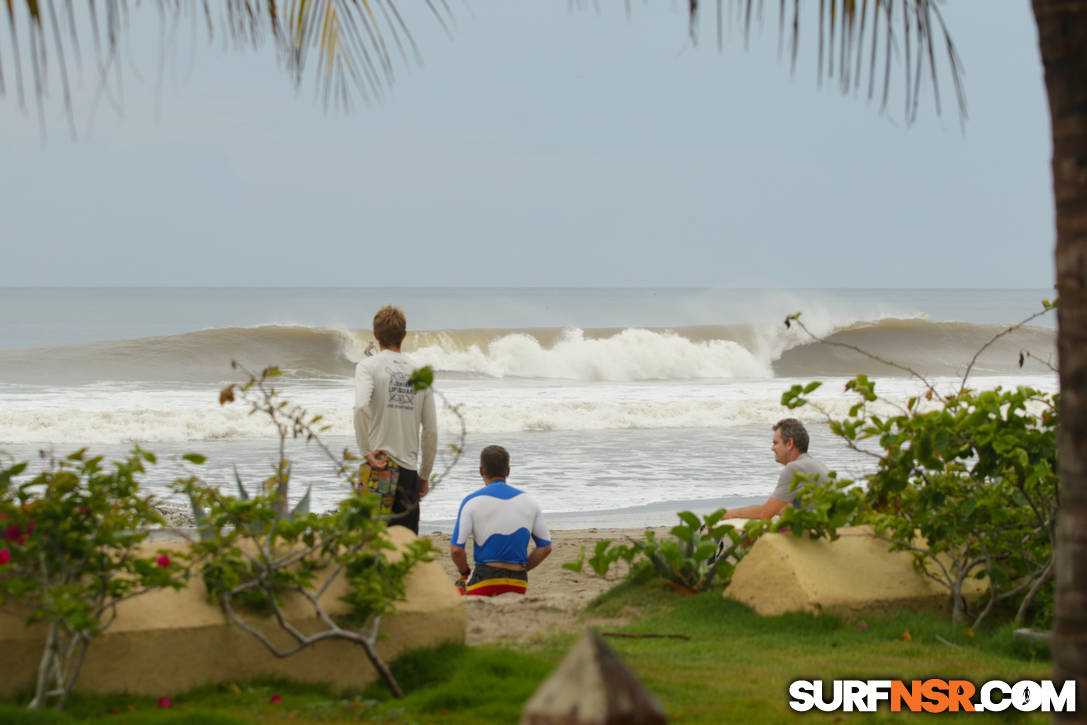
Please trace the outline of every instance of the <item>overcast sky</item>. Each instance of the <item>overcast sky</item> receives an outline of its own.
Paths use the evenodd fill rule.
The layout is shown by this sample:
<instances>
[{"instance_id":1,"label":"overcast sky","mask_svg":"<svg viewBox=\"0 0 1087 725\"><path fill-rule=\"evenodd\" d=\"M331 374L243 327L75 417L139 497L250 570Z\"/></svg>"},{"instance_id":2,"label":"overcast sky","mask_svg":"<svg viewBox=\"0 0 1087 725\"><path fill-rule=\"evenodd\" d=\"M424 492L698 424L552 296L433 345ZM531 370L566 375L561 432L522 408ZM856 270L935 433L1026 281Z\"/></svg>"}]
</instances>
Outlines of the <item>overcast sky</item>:
<instances>
[{"instance_id":1,"label":"overcast sky","mask_svg":"<svg viewBox=\"0 0 1087 725\"><path fill-rule=\"evenodd\" d=\"M944 76L943 115L936 117L928 84L919 118L911 128L903 125L900 94L883 116L875 103L816 86L815 24L803 25L797 74L778 62L775 20L746 53L735 33L719 55L707 17L703 44L690 46L684 2L635 3L629 21L622 9L570 12L566 0L471 0L471 15L460 7L452 39L424 15L411 23L425 65L404 68L384 100L348 114L325 113L310 84L297 94L272 53L229 54L202 41L167 58L163 83L158 84L157 12L137 8L131 44L125 47L123 106L92 102L96 78L85 70L75 97L78 140L72 141L58 103L49 106L44 140L35 111L18 109L7 42L0 46L8 93L0 102L0 285L574 286L817 287L1051 287L1054 232L1048 113L1030 3L951 0L943 9L965 65L969 115L963 130Z\"/></svg>"}]
</instances>

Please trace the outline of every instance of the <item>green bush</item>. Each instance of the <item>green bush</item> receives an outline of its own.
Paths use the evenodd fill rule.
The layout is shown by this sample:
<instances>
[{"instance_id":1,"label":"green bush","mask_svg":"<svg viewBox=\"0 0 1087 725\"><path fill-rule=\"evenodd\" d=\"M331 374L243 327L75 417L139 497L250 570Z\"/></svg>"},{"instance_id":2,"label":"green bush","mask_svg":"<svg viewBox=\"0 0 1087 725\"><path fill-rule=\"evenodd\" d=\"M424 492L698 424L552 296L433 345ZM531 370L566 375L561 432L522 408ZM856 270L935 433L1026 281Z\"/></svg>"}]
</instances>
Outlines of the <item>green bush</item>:
<instances>
[{"instance_id":1,"label":"green bush","mask_svg":"<svg viewBox=\"0 0 1087 725\"><path fill-rule=\"evenodd\" d=\"M252 635L278 657L287 657L326 639L337 639L359 644L392 693L401 696L400 686L376 650L381 618L405 597L405 576L418 562L430 560L431 540L417 537L391 557L394 546L386 536L386 517L379 513L379 496L360 489L358 458L346 450L339 456L325 446L320 438L320 418L283 400L269 381L280 373L271 367L243 383L227 387L220 395L221 404L240 402L268 418L280 437L279 458L270 477L252 494L238 478L238 496L227 495L194 476L177 482L177 489L191 500L200 539L192 544L211 600L220 603L231 622ZM333 513L318 515L308 511L308 491L296 509L288 511L287 500L291 479L291 464L285 453L288 438L302 439L323 449L334 475L342 481L347 495ZM303 633L290 623L282 608L285 596L299 597L323 625L317 630ZM351 606L349 616L333 618L326 610L321 597L337 577L344 577L348 592L339 598ZM273 614L270 633L247 622L238 612L239 606ZM287 635L288 645L275 645L282 634ZM190 457L191 463L202 464L202 458Z\"/></svg>"},{"instance_id":2,"label":"green bush","mask_svg":"<svg viewBox=\"0 0 1087 725\"><path fill-rule=\"evenodd\" d=\"M92 640L112 624L117 603L160 587L181 588L189 570L167 551L143 556L137 547L148 537L148 525L164 523L150 496L140 492L138 480L146 465L156 463L155 455L137 448L124 460L105 465L101 456L89 456L84 449L59 460L50 459L45 470L22 483L17 479L27 469L27 463L16 463L0 468L0 520L4 533L0 555L0 607L26 619L27 624L44 623L47 632L30 708L44 707L50 700L62 708L78 677L83 658Z\"/></svg>"},{"instance_id":3,"label":"green bush","mask_svg":"<svg viewBox=\"0 0 1087 725\"><path fill-rule=\"evenodd\" d=\"M834 529L846 524L868 524L896 550L910 551L918 571L949 588L953 622L980 624L998 604L1013 606L1017 623L1025 622L1038 596L1051 586L1059 486L1056 457L1057 396L1026 387L977 391L965 388L944 397L933 392L910 399L900 413L885 417L872 413L872 404L879 401L873 382L859 375L845 386L861 397L843 420L829 419L830 429L852 447L862 451L864 442L878 442L876 471L860 486L844 479L829 486L802 485L797 508L785 510L780 526L788 526L796 535L834 536ZM985 581L985 596L975 605L964 596L964 588L971 579ZM782 399L791 408L808 403L804 395L812 389L795 386Z\"/></svg>"},{"instance_id":4,"label":"green bush","mask_svg":"<svg viewBox=\"0 0 1087 725\"><path fill-rule=\"evenodd\" d=\"M587 560L595 576L607 577L611 567L622 560L629 564L628 575L635 578L648 568L677 589L689 593L705 591L716 583L726 583L730 580L736 565L746 551L749 545L768 525L766 521L752 520L742 529L720 521L727 514L724 508L701 518L689 511L678 512L680 523L670 529L667 537L659 539L652 530L647 530L642 540L629 539L630 546L607 540L596 542L594 555ZM567 570L582 572L585 560L585 547L581 548L579 559L562 564Z\"/></svg>"},{"instance_id":5,"label":"green bush","mask_svg":"<svg viewBox=\"0 0 1087 725\"><path fill-rule=\"evenodd\" d=\"M258 377L243 369L249 380L222 390L219 403L241 402L268 418L281 441L274 472L252 496L238 478L238 496L226 495L192 475L173 483L192 502L200 536L188 552L140 556L137 547L149 536L149 527L165 524L151 497L140 493L138 478L157 457L137 447L126 460L107 465L82 449L61 460L51 459L43 473L20 483L26 462L0 465L0 607L48 627L31 708L41 707L51 698L62 708L72 690L89 643L112 623L117 603L158 587L182 587L196 558L210 597L222 605L230 620L262 641L275 654L283 657L329 637L360 644L393 693L402 693L376 650L381 618L405 595L404 577L417 562L430 560L430 539L415 539L393 556L376 495L360 491L359 458L346 450L338 457L320 440L321 418L283 400L270 382L280 371L268 367ZM285 442L292 437L320 446L349 492L335 512L319 516L309 512L309 492L292 511L286 509L292 466L285 454ZM281 611L282 598L289 593L305 598L327 628L304 635L288 622ZM273 614L294 645L281 648L238 616L234 606L258 608ZM351 614L336 621L327 615L319 599L333 579L343 575L349 590L341 599L350 605ZM431 478L432 488L457 460L463 445L463 420L456 405L451 408L461 421L462 435L444 472ZM431 386L434 371L423 367L410 380L417 390ZM181 457L194 467L203 464L206 457L192 452Z\"/></svg>"}]
</instances>

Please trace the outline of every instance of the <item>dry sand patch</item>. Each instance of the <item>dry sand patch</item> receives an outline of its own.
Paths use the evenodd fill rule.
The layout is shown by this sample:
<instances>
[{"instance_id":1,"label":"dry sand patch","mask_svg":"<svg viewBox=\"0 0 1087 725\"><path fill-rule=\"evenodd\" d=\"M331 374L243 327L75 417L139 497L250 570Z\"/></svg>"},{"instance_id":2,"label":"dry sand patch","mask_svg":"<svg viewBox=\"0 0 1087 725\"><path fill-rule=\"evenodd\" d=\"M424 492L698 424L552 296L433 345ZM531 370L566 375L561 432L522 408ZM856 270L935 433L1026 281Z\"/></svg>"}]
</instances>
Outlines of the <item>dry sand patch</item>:
<instances>
[{"instance_id":1,"label":"dry sand patch","mask_svg":"<svg viewBox=\"0 0 1087 725\"><path fill-rule=\"evenodd\" d=\"M530 574L527 595L505 594L494 597L464 597L468 609L466 641L469 645L537 641L557 632L578 631L594 625L618 626L624 622L620 619L578 618L580 614L593 599L618 583L625 572L614 572L608 580L586 573L590 570L586 562L582 574L563 569L562 564L577 559L582 545L586 547L586 557L591 556L597 541L608 539L627 544L626 536L639 539L645 535L642 529L595 529L552 531L552 554ZM426 535L431 539L438 552L435 556L450 578L451 585L459 576L448 554L450 534L434 532ZM468 555L471 562L471 542Z\"/></svg>"}]
</instances>

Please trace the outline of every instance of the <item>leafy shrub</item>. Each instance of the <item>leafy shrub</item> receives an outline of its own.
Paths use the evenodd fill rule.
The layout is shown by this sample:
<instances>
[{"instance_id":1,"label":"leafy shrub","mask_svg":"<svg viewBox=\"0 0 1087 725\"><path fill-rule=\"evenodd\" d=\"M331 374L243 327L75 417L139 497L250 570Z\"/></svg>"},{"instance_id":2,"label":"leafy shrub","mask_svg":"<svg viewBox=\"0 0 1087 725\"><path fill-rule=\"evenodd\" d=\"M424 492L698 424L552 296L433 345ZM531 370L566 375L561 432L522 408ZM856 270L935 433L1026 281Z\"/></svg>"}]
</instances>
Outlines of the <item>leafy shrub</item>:
<instances>
[{"instance_id":1,"label":"leafy shrub","mask_svg":"<svg viewBox=\"0 0 1087 725\"><path fill-rule=\"evenodd\" d=\"M1022 624L1034 607L1033 621L1046 627L1052 616L1052 586L1059 488L1056 439L1058 396L1026 387L977 391L967 388L969 376L981 354L999 339L1056 308L1056 302L1043 300L1041 310L994 335L969 361L957 391L945 394L918 372L854 346L814 336L795 314L785 319L786 328L794 322L816 341L849 349L910 374L924 385L922 394L909 399L903 408L878 397L874 382L860 374L844 385L859 398L842 420L825 414L831 431L853 448L877 459L877 469L861 487L846 479L829 486L802 486L798 508L785 510L780 526L789 526L796 535L833 536L840 525L867 523L896 550L910 551L918 571L949 588L953 622L960 624L971 614L976 628L998 603L1010 603L1016 608L1015 624ZM782 395L782 404L793 409L810 403L807 396L822 384L814 381L805 386L795 385ZM963 594L967 581L984 580L987 590L976 610ZM884 418L872 411L877 401L897 408L897 413ZM1019 356L1020 367L1028 357L1055 368L1025 350ZM877 442L880 448L872 451L863 447L864 442Z\"/></svg>"},{"instance_id":2,"label":"leafy shrub","mask_svg":"<svg viewBox=\"0 0 1087 725\"><path fill-rule=\"evenodd\" d=\"M721 509L701 518L689 511L678 512L680 523L670 529L667 537L658 539L652 530L647 530L642 540L629 539L630 546L606 540L596 542L594 554L588 560L595 576L607 577L612 565L624 560L629 566L628 575L634 577L649 568L676 589L689 593L705 591L717 582L728 582L749 545L768 525L766 521L752 520L742 530L721 521L727 510ZM578 560L562 564L565 569L581 573L585 560L585 550L583 546Z\"/></svg>"},{"instance_id":3,"label":"leafy shrub","mask_svg":"<svg viewBox=\"0 0 1087 725\"><path fill-rule=\"evenodd\" d=\"M379 513L379 496L361 489L359 459L347 449L339 456L322 443L320 418L282 399L269 381L280 373L272 367L240 384L228 386L220 395L221 404L240 402L267 416L280 437L279 458L270 477L261 483L256 493L250 493L238 478L238 496L227 495L193 476L176 484L192 503L200 539L192 544L211 600L219 602L230 621L253 636L278 657L286 657L326 639L341 639L360 646L394 696L403 695L390 670L376 652L381 620L405 594L404 578L416 563L430 560L430 539L418 538L390 557L395 547L386 537L386 517ZM348 493L335 512L320 515L308 512L308 491L299 506L289 512L287 503L292 467L284 452L287 439L297 438L319 446ZM302 632L290 623L283 607L286 597L299 598L309 606L315 619L323 624L316 631ZM350 615L336 619L329 615L320 598L338 576L346 579L347 593L340 598L352 607ZM273 641L283 639L248 623L238 610L246 607L274 614L268 625L288 638L289 644L280 647ZM414 385L427 387L430 379L412 380ZM190 458L190 463L201 464L203 459Z\"/></svg>"},{"instance_id":4,"label":"leafy shrub","mask_svg":"<svg viewBox=\"0 0 1087 725\"><path fill-rule=\"evenodd\" d=\"M851 524L868 524L895 549L912 553L918 571L949 588L953 622L980 624L998 603L1014 604L1017 624L1024 621L1038 594L1051 585L1059 487L1056 458L1057 396L1024 387L978 391L965 388L944 397L929 388L928 395L911 398L899 413L885 418L871 413L871 404L879 400L873 381L859 375L845 385L861 398L844 419L828 421L833 432L858 451L864 442L878 442L877 467L862 487L843 479L830 486L804 486L800 493L800 506L785 511L780 522L798 534L833 537L835 528ZM794 386L782 399L790 407L804 406L813 387ZM976 607L963 596L969 580L985 581L986 593Z\"/></svg>"},{"instance_id":5,"label":"leafy shrub","mask_svg":"<svg viewBox=\"0 0 1087 725\"><path fill-rule=\"evenodd\" d=\"M150 496L140 493L138 479L147 465L156 463L155 455L136 447L126 459L104 466L102 456L89 456L84 448L60 460L50 459L45 470L21 484L16 479L28 466L19 462L0 469L0 523L4 532L0 550L0 607L26 616L27 624L43 623L47 630L31 708L43 707L52 698L58 709L64 705L78 677L85 653L92 640L112 624L118 603L160 587L181 588L189 573L177 556L164 551L144 556L137 547L148 537L148 525L164 523Z\"/></svg>"},{"instance_id":6,"label":"leafy shrub","mask_svg":"<svg viewBox=\"0 0 1087 725\"><path fill-rule=\"evenodd\" d=\"M391 557L384 516L377 514L377 497L368 493L350 493L332 515L317 516L308 511L308 492L292 512L286 509L292 467L283 446L290 437L319 445L333 464L335 474L356 492L359 484L359 458L346 451L338 457L320 441L321 418L283 400L269 382L279 370L270 368L220 392L220 403L245 402L253 413L265 413L275 428L281 444L273 475L262 483L259 493L251 496L238 478L238 497L225 495L193 475L174 482L175 488L191 497L200 535L190 552L139 556L138 546L149 536L149 527L165 523L150 497L140 493L138 479L157 458L136 446L128 458L104 467L102 458L80 450L61 460L51 459L46 470L23 483L17 479L27 468L25 461L0 466L0 607L26 615L27 624L45 623L47 634L31 708L41 707L52 697L60 709L70 695L90 641L113 623L117 603L159 587L182 588L189 575L188 562L198 556L209 595L220 602L230 618L281 657L333 636L360 644L395 695L401 692L375 650L381 618L404 596L404 577L417 562L429 560L430 539L417 539ZM264 633L251 628L233 609L236 604L276 613L283 630L296 639L294 648L278 649ZM309 601L328 629L304 635L282 617L282 598L293 593ZM342 623L329 618L318 600L332 579L344 575L350 591L342 597L353 611ZM432 489L455 463L462 450L465 425L458 406L449 406L461 422L460 442L450 446L455 457L431 481ZM409 380L417 390L431 386L434 371L423 367ZM197 467L205 457L191 452L182 458Z\"/></svg>"}]
</instances>

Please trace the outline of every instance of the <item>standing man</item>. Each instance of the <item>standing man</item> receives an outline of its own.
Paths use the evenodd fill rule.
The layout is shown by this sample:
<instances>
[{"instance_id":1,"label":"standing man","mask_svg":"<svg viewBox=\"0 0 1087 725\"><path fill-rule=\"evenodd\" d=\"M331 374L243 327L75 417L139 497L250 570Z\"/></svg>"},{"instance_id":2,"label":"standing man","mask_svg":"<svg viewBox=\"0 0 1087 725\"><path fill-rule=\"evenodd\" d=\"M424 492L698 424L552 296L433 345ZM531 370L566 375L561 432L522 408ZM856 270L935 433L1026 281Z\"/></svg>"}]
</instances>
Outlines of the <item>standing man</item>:
<instances>
[{"instance_id":1,"label":"standing man","mask_svg":"<svg viewBox=\"0 0 1087 725\"><path fill-rule=\"evenodd\" d=\"M358 447L365 459L362 484L383 496L382 513L393 513L388 525L403 525L418 534L420 499L426 495L437 448L437 423L432 389L416 391L409 380L416 368L411 359L401 353L400 347L406 334L406 317L398 307L384 306L373 317L373 332L380 348L377 354L365 358L357 364L355 378L354 428Z\"/></svg>"},{"instance_id":2,"label":"standing man","mask_svg":"<svg viewBox=\"0 0 1087 725\"><path fill-rule=\"evenodd\" d=\"M725 518L769 519L778 514L787 506L794 505L797 493L793 489L794 480L797 474L804 474L812 481L828 481L830 477L829 469L825 465L808 455L809 435L800 421L791 418L781 420L773 426L772 449L776 462L785 466L780 475L776 486L768 499L761 504L726 510Z\"/></svg>"},{"instance_id":3,"label":"standing man","mask_svg":"<svg viewBox=\"0 0 1087 725\"><path fill-rule=\"evenodd\" d=\"M502 446L493 445L482 449L480 460L480 473L485 485L466 497L461 504L451 541L450 555L461 576L456 584L463 594L490 596L510 592L525 594L527 587L527 572L540 564L551 552L550 535L537 502L529 495L507 484L506 480L510 470L508 452ZM470 536L474 539L475 570L469 568L465 547ZM527 550L530 536L536 545L530 555Z\"/></svg>"}]
</instances>

